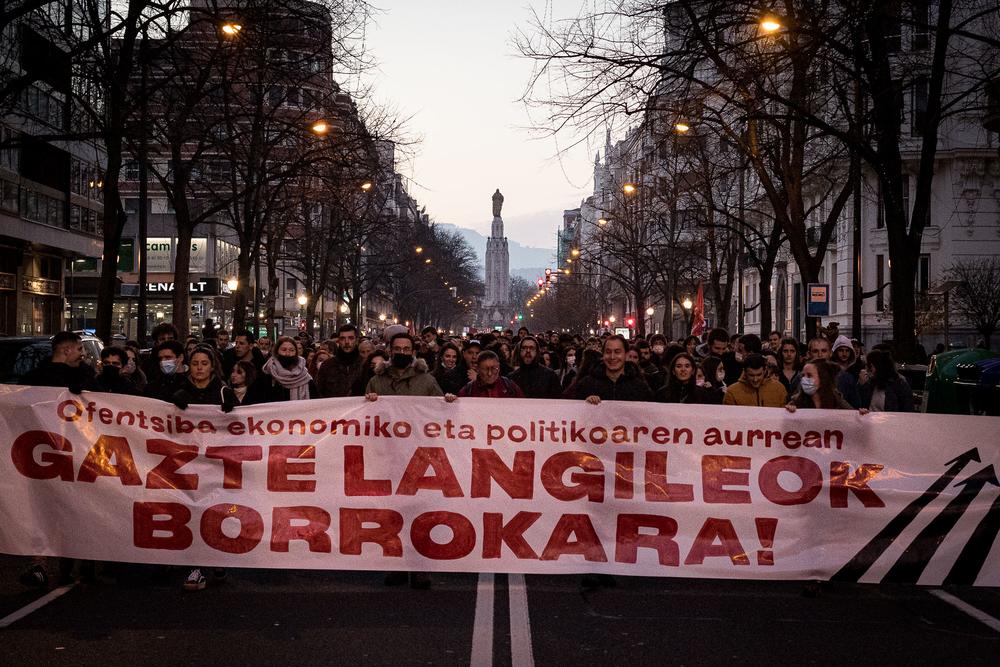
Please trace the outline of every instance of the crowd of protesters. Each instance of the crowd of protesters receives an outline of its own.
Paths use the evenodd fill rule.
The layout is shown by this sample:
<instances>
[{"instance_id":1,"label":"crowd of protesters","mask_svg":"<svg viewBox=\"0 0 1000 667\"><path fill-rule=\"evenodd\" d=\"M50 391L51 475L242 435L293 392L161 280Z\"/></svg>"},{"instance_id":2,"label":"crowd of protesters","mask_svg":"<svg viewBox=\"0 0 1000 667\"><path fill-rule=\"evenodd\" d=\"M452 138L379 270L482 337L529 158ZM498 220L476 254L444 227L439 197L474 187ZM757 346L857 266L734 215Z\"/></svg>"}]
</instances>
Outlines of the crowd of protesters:
<instances>
[{"instance_id":1,"label":"crowd of protesters","mask_svg":"<svg viewBox=\"0 0 1000 667\"><path fill-rule=\"evenodd\" d=\"M773 330L764 342L757 334L732 335L720 328L673 341L659 333L632 342L620 335L588 336L551 332L532 335L527 328L459 337L446 337L433 327L426 327L417 335L401 325L390 325L376 338L363 337L355 325L341 325L334 338L313 344L306 335L256 338L250 331L230 333L210 325L182 342L177 327L165 322L152 331L153 348L144 356L135 340L103 349L97 369L86 364L79 335L63 331L52 338L52 357L22 379L23 384L141 396L166 401L183 410L192 404L217 405L226 413L240 406L284 401L356 396L375 402L381 396L442 396L448 403L468 397L548 399L579 399L595 405L605 400L782 408L792 412L805 408L906 412L914 410L913 395L905 379L899 374L889 345L877 345L867 353L859 342L839 335L816 337L804 343ZM416 589L431 585L423 573L392 572L385 577L388 586L408 582ZM40 558L21 576L25 585L48 586L48 574ZM201 590L208 584L202 568L194 568L183 584L187 590ZM76 562L60 558L59 581L71 581ZM93 576L93 564L82 563L80 577ZM222 579L226 571L217 568L212 576Z\"/></svg>"}]
</instances>

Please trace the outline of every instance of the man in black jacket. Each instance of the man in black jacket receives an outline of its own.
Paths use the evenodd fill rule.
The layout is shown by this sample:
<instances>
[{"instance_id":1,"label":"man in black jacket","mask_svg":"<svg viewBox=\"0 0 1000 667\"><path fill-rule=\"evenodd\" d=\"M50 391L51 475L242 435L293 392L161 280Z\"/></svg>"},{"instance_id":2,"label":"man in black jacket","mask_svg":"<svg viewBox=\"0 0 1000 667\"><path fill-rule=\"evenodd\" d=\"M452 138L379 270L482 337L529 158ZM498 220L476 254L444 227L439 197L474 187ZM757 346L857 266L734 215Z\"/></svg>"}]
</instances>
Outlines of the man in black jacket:
<instances>
[{"instance_id":1,"label":"man in black jacket","mask_svg":"<svg viewBox=\"0 0 1000 667\"><path fill-rule=\"evenodd\" d=\"M56 387L64 387L75 393L79 393L94 377L94 369L83 360L83 346L80 336L70 331L61 331L52 338L52 356L23 377L20 383L26 385Z\"/></svg>"},{"instance_id":2,"label":"man in black jacket","mask_svg":"<svg viewBox=\"0 0 1000 667\"><path fill-rule=\"evenodd\" d=\"M97 392L127 395L138 395L139 392L134 384L127 377L122 375L121 371L127 362L127 355L124 349L112 346L103 348L101 352L101 370L85 387L85 389Z\"/></svg>"},{"instance_id":3,"label":"man in black jacket","mask_svg":"<svg viewBox=\"0 0 1000 667\"><path fill-rule=\"evenodd\" d=\"M257 338L248 330L243 330L235 335L233 347L224 351L222 357L223 378L228 379L232 370L238 361L248 361L254 365L258 373L260 373L266 360L263 353L255 344Z\"/></svg>"},{"instance_id":4,"label":"man in black jacket","mask_svg":"<svg viewBox=\"0 0 1000 667\"><path fill-rule=\"evenodd\" d=\"M520 364L508 377L520 387L526 398L559 398L562 390L557 374L549 368L539 363L539 347L536 339L531 336L525 336L518 345L518 353Z\"/></svg>"},{"instance_id":5,"label":"man in black jacket","mask_svg":"<svg viewBox=\"0 0 1000 667\"><path fill-rule=\"evenodd\" d=\"M184 348L180 342L175 340L166 340L153 348L151 355L155 369L144 391L144 396L170 402L173 396L185 383Z\"/></svg>"},{"instance_id":6,"label":"man in black jacket","mask_svg":"<svg viewBox=\"0 0 1000 667\"><path fill-rule=\"evenodd\" d=\"M576 389L576 399L584 399L589 403L598 404L603 400L636 401L652 401L654 396L637 365L626 363L627 342L622 335L612 335L605 340L603 346L602 362L595 365L591 373L577 382Z\"/></svg>"},{"instance_id":7,"label":"man in black jacket","mask_svg":"<svg viewBox=\"0 0 1000 667\"><path fill-rule=\"evenodd\" d=\"M339 327L333 356L323 362L316 376L316 386L321 397L343 397L362 394L364 388L358 386L364 373L364 362L359 353L357 346L359 336L357 327L352 324L345 324Z\"/></svg>"}]
</instances>

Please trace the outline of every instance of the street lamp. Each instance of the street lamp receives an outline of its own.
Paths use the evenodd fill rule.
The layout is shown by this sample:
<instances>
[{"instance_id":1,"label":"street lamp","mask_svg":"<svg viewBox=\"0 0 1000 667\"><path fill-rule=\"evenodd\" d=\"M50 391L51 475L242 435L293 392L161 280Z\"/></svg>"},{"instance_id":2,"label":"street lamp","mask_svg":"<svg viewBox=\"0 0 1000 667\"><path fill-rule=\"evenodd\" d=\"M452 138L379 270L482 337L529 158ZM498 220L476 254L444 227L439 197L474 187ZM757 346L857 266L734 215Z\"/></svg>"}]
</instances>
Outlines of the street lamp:
<instances>
[{"instance_id":1,"label":"street lamp","mask_svg":"<svg viewBox=\"0 0 1000 667\"><path fill-rule=\"evenodd\" d=\"M302 294L302 295L298 296L297 300L298 304L302 307L305 307L308 302L308 298L306 295Z\"/></svg>"},{"instance_id":2,"label":"street lamp","mask_svg":"<svg viewBox=\"0 0 1000 667\"><path fill-rule=\"evenodd\" d=\"M424 249L423 248L423 247L418 245L418 246L415 247L415 252L418 254L422 253Z\"/></svg>"},{"instance_id":3,"label":"street lamp","mask_svg":"<svg viewBox=\"0 0 1000 667\"><path fill-rule=\"evenodd\" d=\"M572 257L577 257L581 254L579 249L577 248L572 248L571 253Z\"/></svg>"},{"instance_id":4,"label":"street lamp","mask_svg":"<svg viewBox=\"0 0 1000 667\"><path fill-rule=\"evenodd\" d=\"M627 195L633 195L637 190L637 185L630 183L625 183L622 187L623 193Z\"/></svg>"},{"instance_id":5,"label":"street lamp","mask_svg":"<svg viewBox=\"0 0 1000 667\"><path fill-rule=\"evenodd\" d=\"M340 309L341 314L345 314L349 313L350 309L348 305L346 304L341 304Z\"/></svg>"},{"instance_id":6,"label":"street lamp","mask_svg":"<svg viewBox=\"0 0 1000 667\"><path fill-rule=\"evenodd\" d=\"M650 307L646 309L646 314L651 317L654 315L655 311L654 307Z\"/></svg>"},{"instance_id":7,"label":"street lamp","mask_svg":"<svg viewBox=\"0 0 1000 667\"><path fill-rule=\"evenodd\" d=\"M226 22L221 25L220 29L223 34L228 37L233 37L237 36L242 29L242 25L238 23L232 22Z\"/></svg>"},{"instance_id":8,"label":"street lamp","mask_svg":"<svg viewBox=\"0 0 1000 667\"><path fill-rule=\"evenodd\" d=\"M690 127L687 123L681 122L677 122L674 126L675 131L681 134L684 134L690 131Z\"/></svg>"},{"instance_id":9,"label":"street lamp","mask_svg":"<svg viewBox=\"0 0 1000 667\"><path fill-rule=\"evenodd\" d=\"M693 303L689 297L686 297L682 303L683 307L687 310L691 310L693 306Z\"/></svg>"},{"instance_id":10,"label":"street lamp","mask_svg":"<svg viewBox=\"0 0 1000 667\"><path fill-rule=\"evenodd\" d=\"M613 315L611 315L610 317L609 315L608 321L613 324L615 323L616 319L617 318Z\"/></svg>"},{"instance_id":11,"label":"street lamp","mask_svg":"<svg viewBox=\"0 0 1000 667\"><path fill-rule=\"evenodd\" d=\"M227 280L227 286L230 292L235 292L238 288L239 284L237 278L231 278Z\"/></svg>"},{"instance_id":12,"label":"street lamp","mask_svg":"<svg viewBox=\"0 0 1000 667\"><path fill-rule=\"evenodd\" d=\"M385 322L387 318L386 314L382 313L380 313L378 317L378 318L380 321L381 322Z\"/></svg>"},{"instance_id":13,"label":"street lamp","mask_svg":"<svg viewBox=\"0 0 1000 667\"><path fill-rule=\"evenodd\" d=\"M324 120L318 120L311 125L311 130L314 134L322 136L328 133L330 129L330 125Z\"/></svg>"},{"instance_id":14,"label":"street lamp","mask_svg":"<svg viewBox=\"0 0 1000 667\"><path fill-rule=\"evenodd\" d=\"M765 16L760 22L760 28L767 33L773 33L781 29L782 25L775 16Z\"/></svg>"},{"instance_id":15,"label":"street lamp","mask_svg":"<svg viewBox=\"0 0 1000 667\"><path fill-rule=\"evenodd\" d=\"M368 181L366 181L361 184L361 190L365 192L367 192L371 190L373 186L372 182Z\"/></svg>"}]
</instances>

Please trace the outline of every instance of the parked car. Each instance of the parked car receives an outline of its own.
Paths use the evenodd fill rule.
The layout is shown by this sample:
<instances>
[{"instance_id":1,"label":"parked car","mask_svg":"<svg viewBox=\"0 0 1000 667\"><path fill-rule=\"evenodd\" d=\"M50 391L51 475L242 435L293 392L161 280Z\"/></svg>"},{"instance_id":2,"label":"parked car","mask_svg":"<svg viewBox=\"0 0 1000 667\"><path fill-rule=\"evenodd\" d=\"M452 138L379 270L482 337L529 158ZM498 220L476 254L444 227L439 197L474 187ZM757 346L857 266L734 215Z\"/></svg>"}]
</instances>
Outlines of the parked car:
<instances>
[{"instance_id":1,"label":"parked car","mask_svg":"<svg viewBox=\"0 0 1000 667\"><path fill-rule=\"evenodd\" d=\"M969 398L968 393L963 390L960 394L956 389L955 383L958 378L960 365L973 364L983 360L1000 359L1000 353L978 348L955 350L932 356L926 373L924 412L948 414L970 414Z\"/></svg>"},{"instance_id":2,"label":"parked car","mask_svg":"<svg viewBox=\"0 0 1000 667\"><path fill-rule=\"evenodd\" d=\"M0 383L9 384L18 384L23 376L33 370L43 361L52 356L51 336L33 336L31 337L0 337ZM96 367L103 347L102 340L90 335L81 335L84 352L84 362Z\"/></svg>"}]
</instances>

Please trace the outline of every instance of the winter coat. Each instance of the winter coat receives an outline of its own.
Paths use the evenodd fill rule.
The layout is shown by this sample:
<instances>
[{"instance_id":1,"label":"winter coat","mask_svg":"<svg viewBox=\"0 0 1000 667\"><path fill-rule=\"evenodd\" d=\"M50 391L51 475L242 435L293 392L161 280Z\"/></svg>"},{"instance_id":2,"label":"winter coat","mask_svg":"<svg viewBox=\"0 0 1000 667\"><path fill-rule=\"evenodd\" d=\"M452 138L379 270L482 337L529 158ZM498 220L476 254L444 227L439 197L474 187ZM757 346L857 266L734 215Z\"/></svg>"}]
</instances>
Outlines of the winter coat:
<instances>
[{"instance_id":1,"label":"winter coat","mask_svg":"<svg viewBox=\"0 0 1000 667\"><path fill-rule=\"evenodd\" d=\"M316 376L315 384L318 391L318 395L322 397L344 397L352 395L360 378L364 371L364 362L361 357L356 351L352 356L345 355L338 351L322 363Z\"/></svg>"},{"instance_id":2,"label":"winter coat","mask_svg":"<svg viewBox=\"0 0 1000 667\"><path fill-rule=\"evenodd\" d=\"M235 348L228 348L222 353L221 358L224 377L229 377L238 360L236 356ZM262 372L263 366L266 360L264 355L256 345L251 346L251 361L258 373Z\"/></svg>"},{"instance_id":3,"label":"winter coat","mask_svg":"<svg viewBox=\"0 0 1000 667\"><path fill-rule=\"evenodd\" d=\"M375 374L368 383L365 393L375 393L380 395L423 396L442 396L443 392L435 379L429 372L425 361L419 358L403 369L397 369L387 362L381 362L376 366Z\"/></svg>"},{"instance_id":4,"label":"winter coat","mask_svg":"<svg viewBox=\"0 0 1000 667\"><path fill-rule=\"evenodd\" d=\"M459 391L458 396L463 397L511 398L524 398L525 396L521 388L511 379L501 376L492 386L487 387L478 380L469 382Z\"/></svg>"},{"instance_id":5,"label":"winter coat","mask_svg":"<svg viewBox=\"0 0 1000 667\"><path fill-rule=\"evenodd\" d=\"M551 369L536 362L529 365L522 364L507 377L516 383L522 392L524 398L559 398L562 390L557 373Z\"/></svg>"},{"instance_id":6,"label":"winter coat","mask_svg":"<svg viewBox=\"0 0 1000 667\"><path fill-rule=\"evenodd\" d=\"M685 383L667 381L665 385L656 392L656 401L666 403L699 404L711 404L718 405L723 403L724 393L721 389L700 386L693 379Z\"/></svg>"},{"instance_id":7,"label":"winter coat","mask_svg":"<svg viewBox=\"0 0 1000 667\"><path fill-rule=\"evenodd\" d=\"M772 377L765 378L759 388L752 387L743 374L738 382L728 387L723 401L724 405L748 406L753 407L782 407L786 404L788 397L787 391L779 381Z\"/></svg>"},{"instance_id":8,"label":"winter coat","mask_svg":"<svg viewBox=\"0 0 1000 667\"><path fill-rule=\"evenodd\" d=\"M91 391L124 395L139 395L140 393L133 382L126 376L122 376L120 373L113 376L110 376L103 372L98 374L86 384L84 388Z\"/></svg>"},{"instance_id":9,"label":"winter coat","mask_svg":"<svg viewBox=\"0 0 1000 667\"><path fill-rule=\"evenodd\" d=\"M190 405L219 405L227 412L239 403L233 390L224 383L217 377L212 377L208 384L202 388L196 387L187 376L182 376L182 380L177 391L167 401L183 409Z\"/></svg>"},{"instance_id":10,"label":"winter coat","mask_svg":"<svg viewBox=\"0 0 1000 667\"><path fill-rule=\"evenodd\" d=\"M914 412L914 404L912 390L904 377L897 375L886 383L884 389L885 395L883 412ZM873 396L876 388L874 381L870 380L858 388L862 407L870 409Z\"/></svg>"},{"instance_id":11,"label":"winter coat","mask_svg":"<svg viewBox=\"0 0 1000 667\"><path fill-rule=\"evenodd\" d=\"M34 369L25 375L21 380L21 384L26 385L67 388L75 393L79 393L90 383L94 376L94 370L89 364L82 362L74 368L62 362L54 362L50 359L42 362Z\"/></svg>"},{"instance_id":12,"label":"winter coat","mask_svg":"<svg viewBox=\"0 0 1000 667\"><path fill-rule=\"evenodd\" d=\"M584 399L595 394L603 400L636 401L649 401L653 400L653 394L636 364L626 363L623 372L616 381L612 381L607 375L605 365L603 361L595 365L590 374L579 379L575 386L575 395L577 399Z\"/></svg>"},{"instance_id":13,"label":"winter coat","mask_svg":"<svg viewBox=\"0 0 1000 667\"><path fill-rule=\"evenodd\" d=\"M147 397L169 402L174 393L181 389L186 384L186 376L184 372L176 372L169 375L159 374L153 381L146 385L142 395Z\"/></svg>"},{"instance_id":14,"label":"winter coat","mask_svg":"<svg viewBox=\"0 0 1000 667\"><path fill-rule=\"evenodd\" d=\"M848 368L840 371L837 375L837 389L846 401L854 408L860 408L862 404L858 383L858 373L852 371L856 368L861 369L857 364L857 360L852 343L846 336L838 336L835 341L831 350L831 361L835 360L837 350L845 347L849 349L851 354Z\"/></svg>"},{"instance_id":15,"label":"winter coat","mask_svg":"<svg viewBox=\"0 0 1000 667\"><path fill-rule=\"evenodd\" d=\"M290 400L290 390L283 386L267 373L263 371L248 389L242 403L244 405L252 405L275 402L286 402ZM310 399L320 398L320 394L314 381L310 380L308 386Z\"/></svg>"},{"instance_id":16,"label":"winter coat","mask_svg":"<svg viewBox=\"0 0 1000 667\"><path fill-rule=\"evenodd\" d=\"M463 364L459 364L449 370L442 367L438 368L432 375L438 383L444 393L456 394L469 382L468 375L468 370Z\"/></svg>"},{"instance_id":17,"label":"winter coat","mask_svg":"<svg viewBox=\"0 0 1000 667\"><path fill-rule=\"evenodd\" d=\"M796 371L791 379L786 378L783 369L777 372L775 376L785 389L789 396L793 395L798 391L801 378L801 371Z\"/></svg>"}]
</instances>

